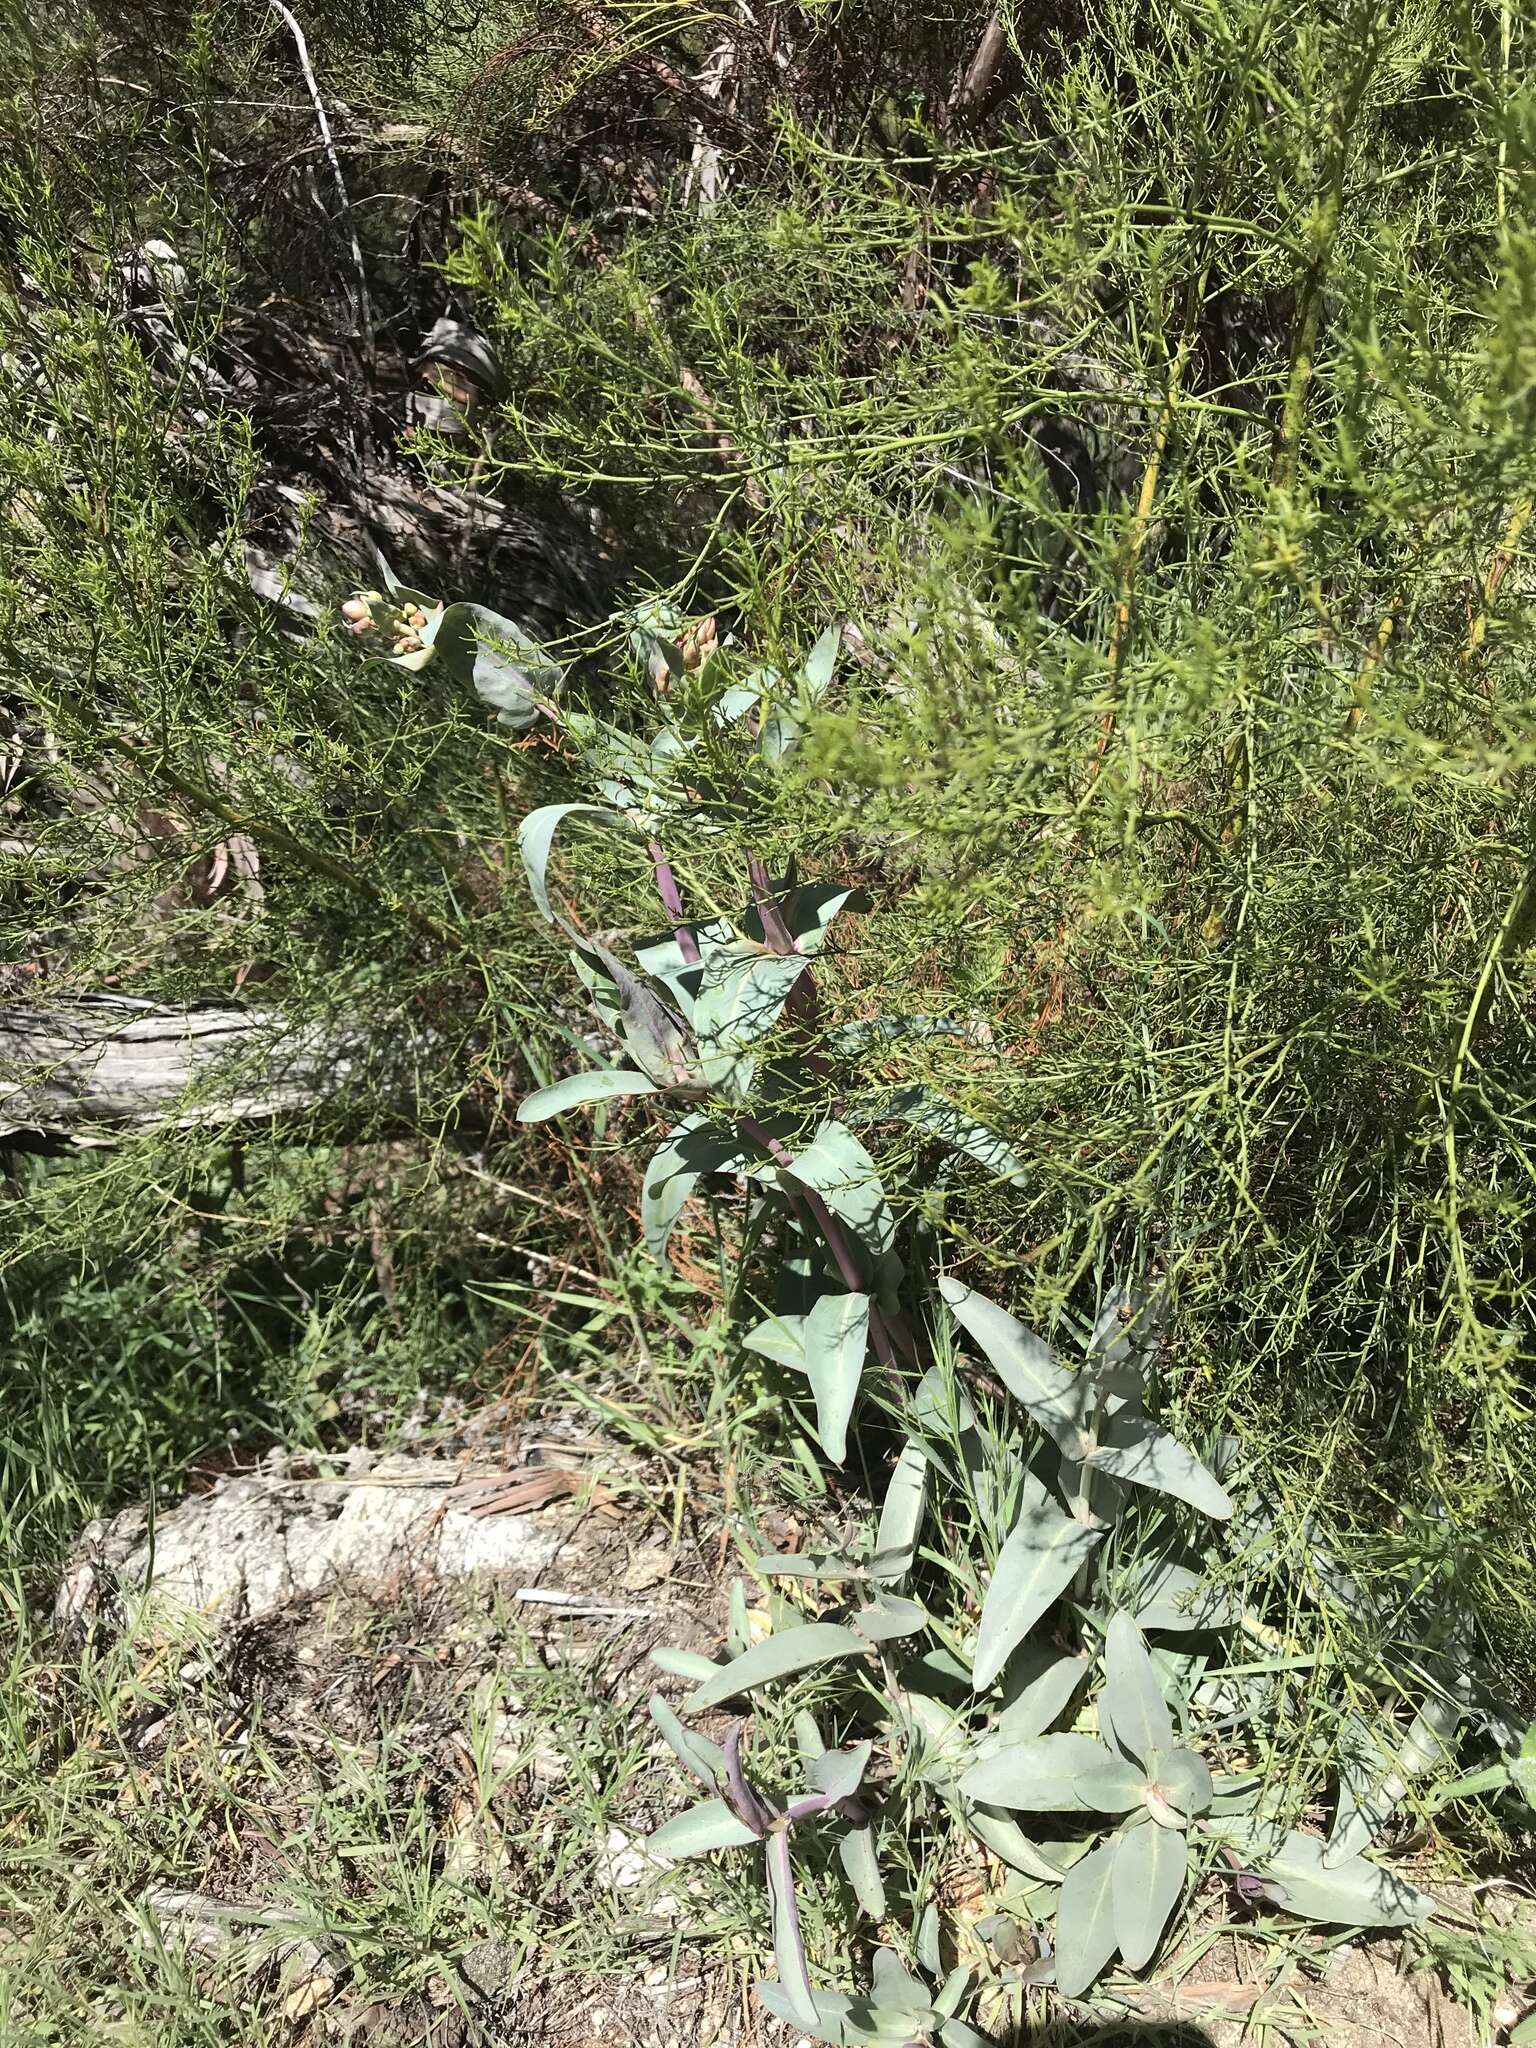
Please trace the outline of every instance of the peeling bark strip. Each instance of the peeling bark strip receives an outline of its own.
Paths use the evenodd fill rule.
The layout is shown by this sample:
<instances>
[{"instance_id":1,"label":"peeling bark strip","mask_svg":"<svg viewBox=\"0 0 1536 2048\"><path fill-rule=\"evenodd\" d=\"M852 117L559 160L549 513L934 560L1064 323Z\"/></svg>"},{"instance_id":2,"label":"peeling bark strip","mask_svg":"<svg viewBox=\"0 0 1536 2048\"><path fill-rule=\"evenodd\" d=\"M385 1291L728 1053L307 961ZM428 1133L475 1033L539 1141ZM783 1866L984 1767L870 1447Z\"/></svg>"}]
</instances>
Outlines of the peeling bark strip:
<instances>
[{"instance_id":1,"label":"peeling bark strip","mask_svg":"<svg viewBox=\"0 0 1536 2048\"><path fill-rule=\"evenodd\" d=\"M268 1118L333 1098L369 1064L366 1044L349 1045L319 1026L294 1027L280 1012L229 1008L173 1009L126 997L96 996L62 1000L46 1008L0 1004L0 1137L26 1131L88 1139L91 1125L140 1127L161 1122L183 1127Z\"/></svg>"}]
</instances>

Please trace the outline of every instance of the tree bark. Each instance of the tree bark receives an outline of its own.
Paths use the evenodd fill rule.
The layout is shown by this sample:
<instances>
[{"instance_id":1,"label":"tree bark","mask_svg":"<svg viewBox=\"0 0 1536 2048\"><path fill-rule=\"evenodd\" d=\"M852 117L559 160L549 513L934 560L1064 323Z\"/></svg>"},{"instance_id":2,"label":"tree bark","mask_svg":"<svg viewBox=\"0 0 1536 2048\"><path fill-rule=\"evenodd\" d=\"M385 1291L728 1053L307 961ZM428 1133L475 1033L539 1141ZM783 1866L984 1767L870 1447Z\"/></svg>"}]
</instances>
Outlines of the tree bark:
<instances>
[{"instance_id":1,"label":"tree bark","mask_svg":"<svg viewBox=\"0 0 1536 2048\"><path fill-rule=\"evenodd\" d=\"M361 1027L296 1025L279 1011L225 1007L166 1008L128 997L104 995L62 999L46 1006L0 1004L0 1138L61 1137L80 1144L109 1142L123 1130L158 1125L184 1128L266 1120L331 1101L376 1066Z\"/></svg>"}]
</instances>

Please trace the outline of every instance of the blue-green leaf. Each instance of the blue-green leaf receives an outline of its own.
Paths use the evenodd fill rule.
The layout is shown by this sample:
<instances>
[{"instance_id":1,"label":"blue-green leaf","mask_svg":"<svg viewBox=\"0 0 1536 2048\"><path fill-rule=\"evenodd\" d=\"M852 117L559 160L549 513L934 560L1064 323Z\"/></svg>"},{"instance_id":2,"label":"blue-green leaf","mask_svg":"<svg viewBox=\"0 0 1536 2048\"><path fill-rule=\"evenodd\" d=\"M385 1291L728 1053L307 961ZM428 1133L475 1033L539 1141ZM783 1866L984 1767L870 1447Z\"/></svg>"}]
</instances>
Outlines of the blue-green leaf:
<instances>
[{"instance_id":1,"label":"blue-green leaf","mask_svg":"<svg viewBox=\"0 0 1536 2048\"><path fill-rule=\"evenodd\" d=\"M620 1097L658 1093L657 1083L637 1071L608 1068L576 1074L533 1092L519 1104L516 1114L519 1123L534 1123L586 1103L608 1101Z\"/></svg>"},{"instance_id":2,"label":"blue-green leaf","mask_svg":"<svg viewBox=\"0 0 1536 2048\"><path fill-rule=\"evenodd\" d=\"M1182 1822L1209 1811L1215 1795L1214 1783L1208 1766L1198 1754L1184 1747L1175 1747L1166 1754L1155 1757L1151 1774L1154 1788Z\"/></svg>"},{"instance_id":3,"label":"blue-green leaf","mask_svg":"<svg viewBox=\"0 0 1536 2048\"><path fill-rule=\"evenodd\" d=\"M871 1966L871 1998L879 2007L893 2011L926 2012L931 2007L931 1995L927 1986L908 1969L894 1949L881 1945L873 1954Z\"/></svg>"},{"instance_id":4,"label":"blue-green leaf","mask_svg":"<svg viewBox=\"0 0 1536 2048\"><path fill-rule=\"evenodd\" d=\"M838 1841L839 1860L862 1912L877 1924L885 1919L887 1908L887 1900L879 1865L874 1828L870 1825L852 1826Z\"/></svg>"},{"instance_id":5,"label":"blue-green leaf","mask_svg":"<svg viewBox=\"0 0 1536 2048\"><path fill-rule=\"evenodd\" d=\"M846 1454L846 1433L856 1399L867 1351L870 1303L866 1294L823 1295L804 1319L805 1368L816 1406L818 1440L832 1462L841 1464Z\"/></svg>"},{"instance_id":6,"label":"blue-green leaf","mask_svg":"<svg viewBox=\"0 0 1536 2048\"><path fill-rule=\"evenodd\" d=\"M548 698L560 684L561 670L515 622L476 603L450 604L436 621L431 641L441 661L457 679L473 687L479 696L498 711L500 723L521 730L532 724L540 713L540 698Z\"/></svg>"},{"instance_id":7,"label":"blue-green leaf","mask_svg":"<svg viewBox=\"0 0 1536 2048\"><path fill-rule=\"evenodd\" d=\"M737 1818L723 1800L713 1799L701 1803L674 1817L649 1837L645 1846L650 1855L679 1859L752 1843L760 1838Z\"/></svg>"},{"instance_id":8,"label":"blue-green leaf","mask_svg":"<svg viewBox=\"0 0 1536 2048\"><path fill-rule=\"evenodd\" d=\"M1236 1821L1221 1828L1224 1839L1248 1846L1252 1868L1275 1886L1275 1902L1299 1917L1325 1924L1368 1927L1413 1925L1433 1911L1432 1899L1384 1867L1357 1856L1330 1868L1323 1861L1325 1845L1320 1839L1297 1831L1280 1832Z\"/></svg>"},{"instance_id":9,"label":"blue-green leaf","mask_svg":"<svg viewBox=\"0 0 1536 2048\"><path fill-rule=\"evenodd\" d=\"M650 1652L650 1661L666 1673L696 1681L708 1679L722 1668L712 1659L700 1653L672 1647L658 1647Z\"/></svg>"},{"instance_id":10,"label":"blue-green leaf","mask_svg":"<svg viewBox=\"0 0 1536 2048\"><path fill-rule=\"evenodd\" d=\"M834 922L844 909L859 909L864 901L857 890L833 884L802 884L790 890L786 884L780 887L781 913L800 957L813 958L819 953ZM749 929L761 931L761 923L754 911L748 918Z\"/></svg>"},{"instance_id":11,"label":"blue-green leaf","mask_svg":"<svg viewBox=\"0 0 1536 2048\"><path fill-rule=\"evenodd\" d=\"M802 2033L833 2048L903 2048L926 2015L909 2007L893 2008L880 2005L868 1998L852 1998L845 1994L822 1990L810 1994L816 2017L807 2021L778 1983L761 1980L754 1986L759 2000L771 2015L793 2025Z\"/></svg>"},{"instance_id":12,"label":"blue-green leaf","mask_svg":"<svg viewBox=\"0 0 1536 2048\"><path fill-rule=\"evenodd\" d=\"M963 1775L959 1790L969 1799L1018 1810L1127 1812L1142 1804L1146 1783L1145 1772L1115 1755L1092 1737L1074 1734L1050 1734L994 1747Z\"/></svg>"},{"instance_id":13,"label":"blue-green leaf","mask_svg":"<svg viewBox=\"0 0 1536 2048\"><path fill-rule=\"evenodd\" d=\"M1048 1346L992 1300L946 1276L939 1281L940 1292L959 1324L974 1338L1006 1387L1069 1456L1079 1460L1088 1446L1084 1439L1085 1403L1089 1391L1076 1375L1059 1366Z\"/></svg>"},{"instance_id":14,"label":"blue-green leaf","mask_svg":"<svg viewBox=\"0 0 1536 2048\"><path fill-rule=\"evenodd\" d=\"M724 1764L724 1752L718 1744L685 1726L660 1694L656 1694L649 1701L650 1713L665 1741L689 1771L708 1789L714 1790L720 1782Z\"/></svg>"},{"instance_id":15,"label":"blue-green leaf","mask_svg":"<svg viewBox=\"0 0 1536 2048\"><path fill-rule=\"evenodd\" d=\"M873 1743L865 1741L849 1749L826 1749L808 1765L806 1775L808 1783L814 1792L824 1795L833 1804L852 1797L859 1789L867 1772L872 1753Z\"/></svg>"},{"instance_id":16,"label":"blue-green leaf","mask_svg":"<svg viewBox=\"0 0 1536 2048\"><path fill-rule=\"evenodd\" d=\"M694 1004L702 974L702 956L712 949L730 942L734 931L726 920L714 920L689 927L701 957L693 961L686 959L674 931L636 942L633 949L634 960L644 974L664 984L671 993L682 1015L691 1022Z\"/></svg>"},{"instance_id":17,"label":"blue-green leaf","mask_svg":"<svg viewBox=\"0 0 1536 2048\"><path fill-rule=\"evenodd\" d=\"M920 1445L909 1439L896 1463L887 1486L877 1529L870 1575L878 1582L893 1588L905 1583L915 1559L916 1542L924 1510L928 1461Z\"/></svg>"},{"instance_id":18,"label":"blue-green leaf","mask_svg":"<svg viewBox=\"0 0 1536 2048\"><path fill-rule=\"evenodd\" d=\"M770 1318L742 1338L745 1347L806 1374L815 1400L818 1440L832 1461L841 1464L846 1453L846 1430L856 1398L867 1348L870 1298L862 1294L824 1294L806 1315L788 1315Z\"/></svg>"},{"instance_id":19,"label":"blue-green leaf","mask_svg":"<svg viewBox=\"0 0 1536 2048\"><path fill-rule=\"evenodd\" d=\"M808 968L800 956L768 954L748 939L739 939L707 953L692 1013L703 1075L714 1086L739 1089L750 1079L753 1056L776 1024L793 985Z\"/></svg>"},{"instance_id":20,"label":"blue-green leaf","mask_svg":"<svg viewBox=\"0 0 1536 2048\"><path fill-rule=\"evenodd\" d=\"M1082 1460L1090 1470L1107 1472L1129 1483L1146 1486L1183 1501L1215 1519L1228 1519L1234 1510L1229 1496L1206 1467L1185 1447L1142 1415L1128 1408L1103 1421L1098 1445Z\"/></svg>"},{"instance_id":21,"label":"blue-green leaf","mask_svg":"<svg viewBox=\"0 0 1536 2048\"><path fill-rule=\"evenodd\" d=\"M1028 1178L1023 1160L996 1132L963 1112L939 1093L917 1083L898 1088L879 1105L879 1114L901 1119L982 1165L988 1172L1022 1186Z\"/></svg>"},{"instance_id":22,"label":"blue-green leaf","mask_svg":"<svg viewBox=\"0 0 1536 2048\"><path fill-rule=\"evenodd\" d=\"M1026 1646L1012 1661L1005 1683L1003 1704L994 1723L995 1735L1004 1742L1015 1742L1045 1733L1066 1709L1091 1667L1088 1656Z\"/></svg>"},{"instance_id":23,"label":"blue-green leaf","mask_svg":"<svg viewBox=\"0 0 1536 2048\"><path fill-rule=\"evenodd\" d=\"M759 1685L772 1682L829 1661L870 1652L868 1642L850 1629L829 1623L804 1623L752 1645L717 1672L691 1696L686 1705L691 1713L747 1692Z\"/></svg>"},{"instance_id":24,"label":"blue-green leaf","mask_svg":"<svg viewBox=\"0 0 1536 2048\"><path fill-rule=\"evenodd\" d=\"M1139 1629L1129 1616L1120 1612L1111 1619L1104 1644L1105 1682L1099 1705L1100 1728L1109 1740L1146 1767L1154 1754L1168 1751L1173 1745L1172 1719Z\"/></svg>"},{"instance_id":25,"label":"blue-green leaf","mask_svg":"<svg viewBox=\"0 0 1536 2048\"><path fill-rule=\"evenodd\" d=\"M1013 1869L1039 1883L1060 1884L1071 1861L1060 1865L1011 1818L984 1802L968 1803L963 1810L966 1823L979 1840L996 1856Z\"/></svg>"},{"instance_id":26,"label":"blue-green leaf","mask_svg":"<svg viewBox=\"0 0 1536 2048\"><path fill-rule=\"evenodd\" d=\"M901 1639L917 1632L927 1624L927 1613L917 1602L882 1592L868 1605L852 1617L851 1625L872 1643Z\"/></svg>"},{"instance_id":27,"label":"blue-green leaf","mask_svg":"<svg viewBox=\"0 0 1536 2048\"><path fill-rule=\"evenodd\" d=\"M813 698L819 698L829 685L834 670L841 637L841 627L834 625L825 629L814 644L803 664L802 675L807 688Z\"/></svg>"},{"instance_id":28,"label":"blue-green leaf","mask_svg":"<svg viewBox=\"0 0 1536 2048\"><path fill-rule=\"evenodd\" d=\"M1142 1632L1172 1633L1224 1628L1236 1624L1239 1606L1230 1595L1174 1561L1160 1560L1142 1572L1127 1601Z\"/></svg>"},{"instance_id":29,"label":"blue-green leaf","mask_svg":"<svg viewBox=\"0 0 1536 2048\"><path fill-rule=\"evenodd\" d=\"M1120 1844L1115 1837L1096 1846L1067 1872L1058 1898L1055 1931L1056 1984L1059 1991L1066 1997L1080 1997L1102 1972L1117 1949L1113 1896L1114 1870Z\"/></svg>"},{"instance_id":30,"label":"blue-green leaf","mask_svg":"<svg viewBox=\"0 0 1536 2048\"><path fill-rule=\"evenodd\" d=\"M660 1262L666 1262L670 1237L684 1206L703 1174L741 1172L749 1162L740 1138L715 1129L702 1113L695 1113L676 1125L652 1158L643 1176L640 1208L643 1237L648 1251Z\"/></svg>"},{"instance_id":31,"label":"blue-green leaf","mask_svg":"<svg viewBox=\"0 0 1536 2048\"><path fill-rule=\"evenodd\" d=\"M1127 1968L1140 1970L1151 1958L1183 1890L1189 1860L1185 1837L1156 1826L1141 1825L1129 1828L1116 1837L1111 1886L1115 1939Z\"/></svg>"},{"instance_id":32,"label":"blue-green leaf","mask_svg":"<svg viewBox=\"0 0 1536 2048\"><path fill-rule=\"evenodd\" d=\"M574 802L546 806L529 813L520 823L518 835L519 846L532 897L541 914L551 924L564 924L552 907L547 888L547 869L554 838L561 824L571 816L582 815L603 819L608 825L629 829L621 815L608 807L589 803Z\"/></svg>"},{"instance_id":33,"label":"blue-green leaf","mask_svg":"<svg viewBox=\"0 0 1536 2048\"><path fill-rule=\"evenodd\" d=\"M976 1691L984 1691L995 1681L1011 1654L1071 1582L1082 1562L1090 1555L1103 1532L1068 1518L1056 1507L1034 1476L1029 1474L1019 1518L1003 1546L983 1603L975 1650L973 1680Z\"/></svg>"},{"instance_id":34,"label":"blue-green leaf","mask_svg":"<svg viewBox=\"0 0 1536 2048\"><path fill-rule=\"evenodd\" d=\"M821 1124L810 1144L794 1156L784 1172L801 1185L817 1190L829 1209L850 1228L872 1264L882 1302L893 1307L902 1269L894 1250L896 1226L872 1158L849 1129L833 1119Z\"/></svg>"},{"instance_id":35,"label":"blue-green leaf","mask_svg":"<svg viewBox=\"0 0 1536 2048\"><path fill-rule=\"evenodd\" d=\"M809 1978L794 1889L788 1833L780 1830L767 1837L766 1866L775 1956L780 1985L794 2019L801 2025L815 2025L818 2013Z\"/></svg>"},{"instance_id":36,"label":"blue-green leaf","mask_svg":"<svg viewBox=\"0 0 1536 2048\"><path fill-rule=\"evenodd\" d=\"M1389 1818L1415 1778L1453 1759L1456 1732L1470 1696L1470 1673L1464 1669L1458 1673L1449 1693L1428 1696L1414 1717L1395 1754L1389 1755L1356 1715L1348 1717L1359 1737L1341 1759L1339 1801L1333 1830L1323 1861L1330 1868L1365 1849Z\"/></svg>"},{"instance_id":37,"label":"blue-green leaf","mask_svg":"<svg viewBox=\"0 0 1536 2048\"><path fill-rule=\"evenodd\" d=\"M1536 1722L1525 1731L1518 1751L1508 1759L1507 1767L1511 1783L1532 1808L1536 1810Z\"/></svg>"}]
</instances>

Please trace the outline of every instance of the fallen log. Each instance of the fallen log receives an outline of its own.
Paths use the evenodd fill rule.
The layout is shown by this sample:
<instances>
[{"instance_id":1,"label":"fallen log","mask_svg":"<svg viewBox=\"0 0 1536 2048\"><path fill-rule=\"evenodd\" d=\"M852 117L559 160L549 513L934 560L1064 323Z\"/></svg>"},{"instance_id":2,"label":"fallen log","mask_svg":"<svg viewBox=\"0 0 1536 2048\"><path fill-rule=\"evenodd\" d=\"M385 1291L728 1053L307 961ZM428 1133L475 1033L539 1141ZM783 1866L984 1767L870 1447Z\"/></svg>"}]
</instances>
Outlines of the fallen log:
<instances>
[{"instance_id":1,"label":"fallen log","mask_svg":"<svg viewBox=\"0 0 1536 2048\"><path fill-rule=\"evenodd\" d=\"M268 1120L333 1100L365 1078L378 1082L378 1063L362 1028L294 1022L276 1010L222 1006L172 1008L125 996L97 995L56 1000L46 1005L0 1004L0 1140L58 1136L77 1144L110 1142L122 1130L155 1126L188 1127Z\"/></svg>"}]
</instances>

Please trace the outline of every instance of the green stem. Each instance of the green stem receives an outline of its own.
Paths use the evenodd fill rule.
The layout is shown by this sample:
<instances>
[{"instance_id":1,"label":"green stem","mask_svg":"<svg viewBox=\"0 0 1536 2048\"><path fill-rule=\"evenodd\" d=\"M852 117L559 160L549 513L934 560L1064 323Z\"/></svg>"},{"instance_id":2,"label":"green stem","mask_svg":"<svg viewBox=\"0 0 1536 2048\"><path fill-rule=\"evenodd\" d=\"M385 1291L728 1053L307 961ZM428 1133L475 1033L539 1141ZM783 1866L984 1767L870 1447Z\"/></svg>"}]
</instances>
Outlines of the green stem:
<instances>
[{"instance_id":1,"label":"green stem","mask_svg":"<svg viewBox=\"0 0 1536 2048\"><path fill-rule=\"evenodd\" d=\"M452 950L465 951L464 941L409 902L386 894L366 875L290 834L284 827L237 811L214 791L178 771L162 758L146 760L142 747L124 736L108 735L107 744L141 768L150 778L218 817L225 824L285 854L313 872L369 899L392 915L404 917L414 927Z\"/></svg>"}]
</instances>

